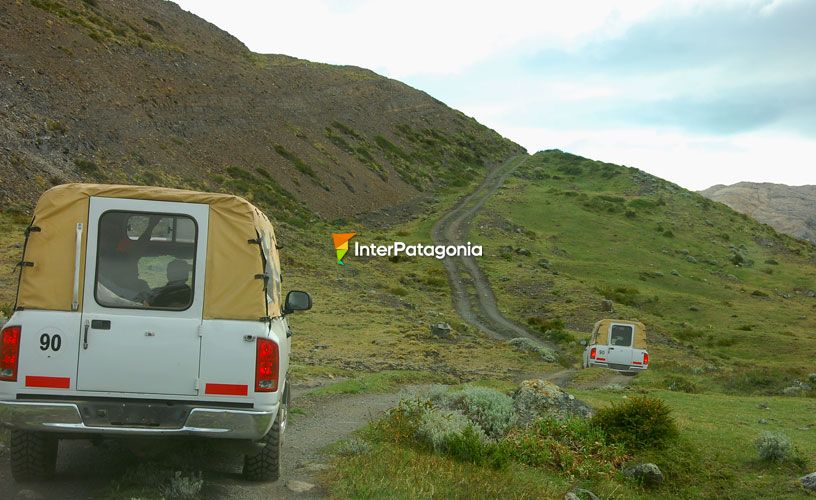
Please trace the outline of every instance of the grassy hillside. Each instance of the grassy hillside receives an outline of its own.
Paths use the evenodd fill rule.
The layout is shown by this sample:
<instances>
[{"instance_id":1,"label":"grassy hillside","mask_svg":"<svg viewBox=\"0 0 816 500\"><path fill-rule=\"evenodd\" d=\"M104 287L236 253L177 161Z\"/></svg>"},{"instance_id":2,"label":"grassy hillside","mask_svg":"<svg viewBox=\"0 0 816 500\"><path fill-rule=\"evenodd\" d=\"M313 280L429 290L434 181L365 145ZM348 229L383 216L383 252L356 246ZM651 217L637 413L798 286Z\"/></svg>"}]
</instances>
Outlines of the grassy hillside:
<instances>
[{"instance_id":1,"label":"grassy hillside","mask_svg":"<svg viewBox=\"0 0 816 500\"><path fill-rule=\"evenodd\" d=\"M0 201L6 207L29 208L44 188L69 181L147 184L241 193L251 197L280 219L296 214L303 221L316 214L329 220L407 203L442 186L463 186L487 166L522 151L518 145L422 92L362 68L314 63L285 56L254 54L235 38L168 1L111 2L107 0L23 0L0 4L0 86L4 89L0 123L0 178Z\"/></svg>"},{"instance_id":2,"label":"grassy hillside","mask_svg":"<svg viewBox=\"0 0 816 500\"><path fill-rule=\"evenodd\" d=\"M691 385L728 392L777 393L814 371L816 288L816 271L814 246L778 233L729 208L638 170L589 160L558 151L534 154L489 204L470 237L488 245L482 262L504 309L520 321L538 325L561 321L578 336L590 331L593 322L607 316L641 319L648 327L653 370L641 383L670 384L681 376ZM615 301L615 313L602 312L601 301L605 298Z\"/></svg>"}]
</instances>

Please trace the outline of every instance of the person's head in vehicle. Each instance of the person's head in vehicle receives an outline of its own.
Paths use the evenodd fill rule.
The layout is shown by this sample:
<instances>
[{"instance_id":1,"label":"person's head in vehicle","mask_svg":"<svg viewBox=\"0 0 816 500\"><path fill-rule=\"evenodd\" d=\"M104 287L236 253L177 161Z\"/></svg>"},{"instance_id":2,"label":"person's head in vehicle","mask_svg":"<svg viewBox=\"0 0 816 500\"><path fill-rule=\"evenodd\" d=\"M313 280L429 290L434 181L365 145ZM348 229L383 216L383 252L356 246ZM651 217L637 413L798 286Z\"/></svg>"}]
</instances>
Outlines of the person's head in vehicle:
<instances>
[{"instance_id":1,"label":"person's head in vehicle","mask_svg":"<svg viewBox=\"0 0 816 500\"><path fill-rule=\"evenodd\" d=\"M166 286L175 285L186 285L190 275L190 266L186 261L179 259L175 259L168 264L166 273L168 282Z\"/></svg>"},{"instance_id":2,"label":"person's head in vehicle","mask_svg":"<svg viewBox=\"0 0 816 500\"><path fill-rule=\"evenodd\" d=\"M189 263L181 259L173 259L167 266L166 272L167 280L167 284L153 291L152 297L148 302L150 306L167 307L184 307L189 305L192 294L192 289L187 283L190 277L191 267Z\"/></svg>"}]
</instances>

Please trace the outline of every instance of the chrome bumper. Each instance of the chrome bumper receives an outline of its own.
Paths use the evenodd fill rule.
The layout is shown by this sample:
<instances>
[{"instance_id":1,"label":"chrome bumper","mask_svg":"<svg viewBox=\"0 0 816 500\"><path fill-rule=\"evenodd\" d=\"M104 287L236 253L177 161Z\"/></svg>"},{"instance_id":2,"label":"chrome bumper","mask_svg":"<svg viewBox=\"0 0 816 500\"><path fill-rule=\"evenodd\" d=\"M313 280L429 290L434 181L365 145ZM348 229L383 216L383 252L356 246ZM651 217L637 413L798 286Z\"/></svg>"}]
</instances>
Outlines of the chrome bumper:
<instances>
[{"instance_id":1,"label":"chrome bumper","mask_svg":"<svg viewBox=\"0 0 816 500\"><path fill-rule=\"evenodd\" d=\"M89 426L84 423L76 403L29 402L17 401L0 401L0 421L8 427L25 430L83 434L133 436L157 436L162 435L195 436L218 438L260 440L268 431L274 422L276 412L213 408L193 408L182 427L176 428L164 428L113 426Z\"/></svg>"},{"instance_id":2,"label":"chrome bumper","mask_svg":"<svg viewBox=\"0 0 816 500\"><path fill-rule=\"evenodd\" d=\"M611 363L601 362L590 360L588 365L592 367L608 368L608 369L620 372L642 372L647 370L648 366L630 365L617 364Z\"/></svg>"}]
</instances>

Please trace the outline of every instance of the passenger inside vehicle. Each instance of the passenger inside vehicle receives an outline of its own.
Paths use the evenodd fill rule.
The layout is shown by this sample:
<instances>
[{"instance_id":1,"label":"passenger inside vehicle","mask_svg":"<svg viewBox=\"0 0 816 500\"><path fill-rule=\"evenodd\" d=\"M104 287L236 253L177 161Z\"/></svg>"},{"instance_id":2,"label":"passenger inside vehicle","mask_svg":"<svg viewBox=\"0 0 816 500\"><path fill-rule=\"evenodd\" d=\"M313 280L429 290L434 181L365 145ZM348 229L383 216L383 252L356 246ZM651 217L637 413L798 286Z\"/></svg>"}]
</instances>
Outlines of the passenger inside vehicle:
<instances>
[{"instance_id":1,"label":"passenger inside vehicle","mask_svg":"<svg viewBox=\"0 0 816 500\"><path fill-rule=\"evenodd\" d=\"M192 295L192 288L186 283L189 279L191 269L190 264L183 260L179 259L175 259L168 264L167 269L167 278L168 282L165 286L155 289L150 293L151 297L147 301L150 306L179 308L188 306L190 304Z\"/></svg>"}]
</instances>

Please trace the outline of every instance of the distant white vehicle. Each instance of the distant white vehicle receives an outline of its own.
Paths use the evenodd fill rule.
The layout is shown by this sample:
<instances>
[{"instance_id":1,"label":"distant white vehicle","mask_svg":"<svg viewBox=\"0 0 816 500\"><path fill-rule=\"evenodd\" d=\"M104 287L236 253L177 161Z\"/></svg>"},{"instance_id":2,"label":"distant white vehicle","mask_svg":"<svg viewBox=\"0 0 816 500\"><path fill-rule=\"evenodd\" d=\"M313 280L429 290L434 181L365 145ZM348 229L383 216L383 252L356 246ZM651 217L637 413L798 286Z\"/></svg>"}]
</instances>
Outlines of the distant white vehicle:
<instances>
[{"instance_id":1,"label":"distant white vehicle","mask_svg":"<svg viewBox=\"0 0 816 500\"><path fill-rule=\"evenodd\" d=\"M280 265L272 224L260 210L237 196L149 187L72 184L54 187L41 196L27 230L15 311L2 330L0 365L0 413L11 430L10 462L14 478L20 481L42 479L54 473L59 439L113 436L200 436L239 446L245 455L243 474L251 480L275 480L279 477L281 440L286 427L290 389L287 377L291 334L285 314L311 308L311 299L306 292L292 291L282 301Z\"/></svg>"},{"instance_id":2,"label":"distant white vehicle","mask_svg":"<svg viewBox=\"0 0 816 500\"><path fill-rule=\"evenodd\" d=\"M596 367L603 367L622 372L636 373L648 369L649 355L646 349L645 327L641 322L621 320L604 319L597 322L594 326L591 339L587 344L583 356L583 368Z\"/></svg>"}]
</instances>

